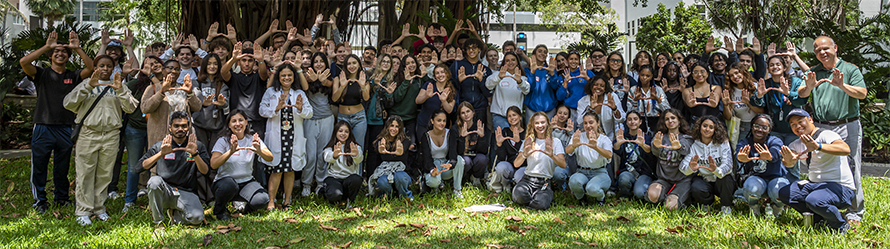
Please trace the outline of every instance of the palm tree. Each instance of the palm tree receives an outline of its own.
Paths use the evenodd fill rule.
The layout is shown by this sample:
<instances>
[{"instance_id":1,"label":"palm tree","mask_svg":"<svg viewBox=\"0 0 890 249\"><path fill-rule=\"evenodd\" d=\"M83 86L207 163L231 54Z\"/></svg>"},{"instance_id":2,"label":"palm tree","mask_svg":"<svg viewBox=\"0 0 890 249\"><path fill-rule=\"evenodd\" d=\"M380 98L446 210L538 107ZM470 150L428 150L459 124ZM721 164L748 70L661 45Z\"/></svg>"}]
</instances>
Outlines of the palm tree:
<instances>
[{"instance_id":1,"label":"palm tree","mask_svg":"<svg viewBox=\"0 0 890 249\"><path fill-rule=\"evenodd\" d=\"M26 4L31 11L36 15L45 18L49 27L53 27L55 21L61 20L66 16L74 13L75 1L73 0L27 0Z\"/></svg>"}]
</instances>

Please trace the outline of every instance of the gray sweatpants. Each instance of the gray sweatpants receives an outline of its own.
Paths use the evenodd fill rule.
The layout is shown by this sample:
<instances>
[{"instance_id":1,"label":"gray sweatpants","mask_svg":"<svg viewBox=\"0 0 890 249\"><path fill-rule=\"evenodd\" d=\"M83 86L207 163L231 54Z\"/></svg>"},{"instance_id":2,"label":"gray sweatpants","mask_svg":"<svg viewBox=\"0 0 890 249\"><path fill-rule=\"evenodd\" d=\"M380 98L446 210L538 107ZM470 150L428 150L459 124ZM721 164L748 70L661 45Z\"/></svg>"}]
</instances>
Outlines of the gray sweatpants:
<instances>
[{"instance_id":1,"label":"gray sweatpants","mask_svg":"<svg viewBox=\"0 0 890 249\"><path fill-rule=\"evenodd\" d=\"M173 210L171 219L176 223L185 223L193 225L201 224L204 219L204 213L200 200L196 194L182 190L178 190L179 196L174 195L174 187L169 185L159 176L152 176L148 182L148 190L149 208L152 213L153 222L157 224L163 222L165 218L165 212L168 208Z\"/></svg>"},{"instance_id":2,"label":"gray sweatpants","mask_svg":"<svg viewBox=\"0 0 890 249\"><path fill-rule=\"evenodd\" d=\"M856 120L848 123L837 125L830 125L818 123L814 124L819 128L831 130L839 134L843 140L847 143L850 149L850 153L848 157L848 161L854 180L855 190L852 205L846 211L846 218L849 220L861 220L865 213L864 196L864 192L862 188L861 177L861 170L862 162L861 160L862 150L861 146L862 142L862 126L860 121Z\"/></svg>"},{"instance_id":3,"label":"gray sweatpants","mask_svg":"<svg viewBox=\"0 0 890 249\"><path fill-rule=\"evenodd\" d=\"M333 115L325 118L314 120L304 120L303 128L306 139L306 148L307 164L304 168L300 180L304 188L309 188L314 183L321 187L326 177L326 163L322 157L322 152L329 141L333 132L334 125L335 121Z\"/></svg>"}]
</instances>

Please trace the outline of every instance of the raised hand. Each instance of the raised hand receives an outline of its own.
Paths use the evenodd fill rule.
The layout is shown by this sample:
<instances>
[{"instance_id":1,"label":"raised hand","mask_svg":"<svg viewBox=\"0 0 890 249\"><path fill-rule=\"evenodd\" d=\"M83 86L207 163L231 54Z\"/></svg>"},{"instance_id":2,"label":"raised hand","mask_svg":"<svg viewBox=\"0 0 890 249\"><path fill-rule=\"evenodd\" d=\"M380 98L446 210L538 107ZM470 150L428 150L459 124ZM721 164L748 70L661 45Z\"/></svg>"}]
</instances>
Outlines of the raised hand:
<instances>
[{"instance_id":1,"label":"raised hand","mask_svg":"<svg viewBox=\"0 0 890 249\"><path fill-rule=\"evenodd\" d=\"M298 40L298 32L297 28L290 28L289 30L288 28L287 40L290 41L294 41Z\"/></svg>"},{"instance_id":2,"label":"raised hand","mask_svg":"<svg viewBox=\"0 0 890 249\"><path fill-rule=\"evenodd\" d=\"M197 38L192 34L191 33L188 37L189 45L188 45L192 50L193 51L198 51L199 45Z\"/></svg>"},{"instance_id":3,"label":"raised hand","mask_svg":"<svg viewBox=\"0 0 890 249\"><path fill-rule=\"evenodd\" d=\"M553 150L553 139L551 138L546 138L545 141L545 147L543 151L547 153L545 154L552 154Z\"/></svg>"},{"instance_id":4,"label":"raised hand","mask_svg":"<svg viewBox=\"0 0 890 249\"><path fill-rule=\"evenodd\" d=\"M652 146L656 148L661 148L665 146L662 146L663 140L663 133L659 131L660 132L657 132L653 138L652 142Z\"/></svg>"},{"instance_id":5,"label":"raised hand","mask_svg":"<svg viewBox=\"0 0 890 249\"><path fill-rule=\"evenodd\" d=\"M802 153L798 153L792 150L787 146L782 146L782 149L780 153L783 157L783 161L791 159L791 160L795 161L799 160L800 156L806 153L807 152Z\"/></svg>"},{"instance_id":6,"label":"raised hand","mask_svg":"<svg viewBox=\"0 0 890 249\"><path fill-rule=\"evenodd\" d=\"M330 78L330 69L325 69L324 71L320 72L318 76L318 80L328 80L326 79Z\"/></svg>"},{"instance_id":7,"label":"raised hand","mask_svg":"<svg viewBox=\"0 0 890 249\"><path fill-rule=\"evenodd\" d=\"M758 38L756 36L752 38L752 45L751 49L756 53L754 54L761 54L762 50L761 44Z\"/></svg>"},{"instance_id":8,"label":"raised hand","mask_svg":"<svg viewBox=\"0 0 890 249\"><path fill-rule=\"evenodd\" d=\"M735 48L732 41L729 37L730 36L724 36L724 44L723 48L727 50L729 52L733 52ZM743 45L743 43L739 42L739 43Z\"/></svg>"},{"instance_id":9,"label":"raised hand","mask_svg":"<svg viewBox=\"0 0 890 249\"><path fill-rule=\"evenodd\" d=\"M768 161L772 160L772 156L771 153L766 145L762 144L755 144L755 148L759 155L758 159Z\"/></svg>"},{"instance_id":10,"label":"raised hand","mask_svg":"<svg viewBox=\"0 0 890 249\"><path fill-rule=\"evenodd\" d=\"M497 127L496 130L495 134L496 144L498 147L502 146L503 141L504 141L507 139L503 136L502 131L503 131L501 127Z\"/></svg>"},{"instance_id":11,"label":"raised hand","mask_svg":"<svg viewBox=\"0 0 890 249\"><path fill-rule=\"evenodd\" d=\"M462 137L466 137L470 132L468 130L470 125L467 123L463 123L465 124L460 125L460 136Z\"/></svg>"},{"instance_id":12,"label":"raised hand","mask_svg":"<svg viewBox=\"0 0 890 249\"><path fill-rule=\"evenodd\" d=\"M188 94L191 94L192 92L192 79L190 76L190 74L186 74L186 75L183 82L182 87L179 88L179 90L183 90L184 91Z\"/></svg>"},{"instance_id":13,"label":"raised hand","mask_svg":"<svg viewBox=\"0 0 890 249\"><path fill-rule=\"evenodd\" d=\"M242 57L242 53L243 43L241 42L237 42L233 47L233 54L232 58L233 60L237 60L241 58Z\"/></svg>"},{"instance_id":14,"label":"raised hand","mask_svg":"<svg viewBox=\"0 0 890 249\"><path fill-rule=\"evenodd\" d=\"M708 157L708 161L709 167L707 169L712 172L716 171L717 167L715 159L711 156Z\"/></svg>"},{"instance_id":15,"label":"raised hand","mask_svg":"<svg viewBox=\"0 0 890 249\"><path fill-rule=\"evenodd\" d=\"M751 146L747 145L743 147L742 147L737 154L738 161L744 163L751 162L749 161L755 160L750 158L749 159L750 147Z\"/></svg>"},{"instance_id":16,"label":"raised hand","mask_svg":"<svg viewBox=\"0 0 890 249\"><path fill-rule=\"evenodd\" d=\"M482 65L480 63L480 65L476 67L475 77L478 81L482 81L484 76L485 71ZM517 71L516 76L519 76L518 69L519 71L519 66L516 67Z\"/></svg>"},{"instance_id":17,"label":"raised hand","mask_svg":"<svg viewBox=\"0 0 890 249\"><path fill-rule=\"evenodd\" d=\"M800 138L803 143L806 147L807 148L806 152L811 152L816 150L817 148L818 150L818 145L815 141L810 135L805 134L801 136L800 137Z\"/></svg>"},{"instance_id":18,"label":"raised hand","mask_svg":"<svg viewBox=\"0 0 890 249\"><path fill-rule=\"evenodd\" d=\"M59 46L59 45L57 42L58 35L56 31L52 31L49 35L46 41L46 46L48 46L51 50Z\"/></svg>"},{"instance_id":19,"label":"raised hand","mask_svg":"<svg viewBox=\"0 0 890 249\"><path fill-rule=\"evenodd\" d=\"M615 147L617 148L619 147L627 141L624 136L624 130L623 128L619 128L615 135L616 136Z\"/></svg>"},{"instance_id":20,"label":"raised hand","mask_svg":"<svg viewBox=\"0 0 890 249\"><path fill-rule=\"evenodd\" d=\"M71 49L76 49L80 48L81 44L81 43L78 36L74 31L70 31L69 34L69 42L67 46L65 46Z\"/></svg>"},{"instance_id":21,"label":"raised hand","mask_svg":"<svg viewBox=\"0 0 890 249\"><path fill-rule=\"evenodd\" d=\"M173 74L167 74L167 75L162 83L162 84L161 88L162 92L167 92L175 89L171 89L173 84L175 80Z\"/></svg>"},{"instance_id":22,"label":"raised hand","mask_svg":"<svg viewBox=\"0 0 890 249\"><path fill-rule=\"evenodd\" d=\"M126 30L125 31L124 38L121 42L121 44L125 47L131 47L129 46L133 45L134 35L132 31L128 29ZM197 42L195 42L195 46L197 46ZM192 34L191 38L195 37Z\"/></svg>"},{"instance_id":23,"label":"raised hand","mask_svg":"<svg viewBox=\"0 0 890 249\"><path fill-rule=\"evenodd\" d=\"M816 79L817 77L815 73L816 72L811 71L807 73L807 74L804 78L807 88L812 90L820 84L822 83L822 80L818 81L818 83Z\"/></svg>"},{"instance_id":24,"label":"raised hand","mask_svg":"<svg viewBox=\"0 0 890 249\"><path fill-rule=\"evenodd\" d=\"M205 40L210 40L216 37L221 35L218 31L219 26L219 22L215 22L209 27L208 32L207 39Z\"/></svg>"},{"instance_id":25,"label":"raised hand","mask_svg":"<svg viewBox=\"0 0 890 249\"><path fill-rule=\"evenodd\" d=\"M294 103L292 106L297 109L298 112L302 112L303 108L303 100L302 95L300 95L298 94Z\"/></svg>"},{"instance_id":26,"label":"raised hand","mask_svg":"<svg viewBox=\"0 0 890 249\"><path fill-rule=\"evenodd\" d=\"M549 63L546 68L549 74L554 74L557 68L557 63L555 57L554 57L552 58L551 58Z\"/></svg>"},{"instance_id":27,"label":"raised hand","mask_svg":"<svg viewBox=\"0 0 890 249\"><path fill-rule=\"evenodd\" d=\"M572 137L571 144L576 147L581 145L580 136L580 132L575 132Z\"/></svg>"},{"instance_id":28,"label":"raised hand","mask_svg":"<svg viewBox=\"0 0 890 249\"><path fill-rule=\"evenodd\" d=\"M787 41L786 44L786 50L787 50L786 54L791 55L796 55L796 50L795 46L791 41Z\"/></svg>"},{"instance_id":29,"label":"raised hand","mask_svg":"<svg viewBox=\"0 0 890 249\"><path fill-rule=\"evenodd\" d=\"M224 106L226 103L226 98L222 94L218 94L216 101L213 102L214 105L220 106Z\"/></svg>"},{"instance_id":30,"label":"raised hand","mask_svg":"<svg viewBox=\"0 0 890 249\"><path fill-rule=\"evenodd\" d=\"M195 134L196 133L190 133L188 140L188 144L185 148L184 150L188 153L194 155L196 155L198 153L197 148L197 140Z\"/></svg>"},{"instance_id":31,"label":"raised hand","mask_svg":"<svg viewBox=\"0 0 890 249\"><path fill-rule=\"evenodd\" d=\"M741 40L737 40L735 44L734 50L737 52L741 52L745 49L744 42Z\"/></svg>"},{"instance_id":32,"label":"raised hand","mask_svg":"<svg viewBox=\"0 0 890 249\"><path fill-rule=\"evenodd\" d=\"M390 153L386 148L386 143L387 143L385 138L381 138L381 139L378 144L378 148L379 154L390 154Z\"/></svg>"},{"instance_id":33,"label":"raised hand","mask_svg":"<svg viewBox=\"0 0 890 249\"><path fill-rule=\"evenodd\" d=\"M258 43L254 43L253 46L254 49L252 50L254 51L252 57L258 61L256 62L262 62L264 57L263 56L263 50L262 46Z\"/></svg>"},{"instance_id":34,"label":"raised hand","mask_svg":"<svg viewBox=\"0 0 890 249\"><path fill-rule=\"evenodd\" d=\"M440 93L438 93L440 101L444 103L444 102L448 102L447 99L451 92L452 91L451 88L443 88Z\"/></svg>"},{"instance_id":35,"label":"raised hand","mask_svg":"<svg viewBox=\"0 0 890 249\"><path fill-rule=\"evenodd\" d=\"M705 53L709 54L718 48L715 47L715 40L713 36L709 36L707 41L706 44Z\"/></svg>"},{"instance_id":36,"label":"raised hand","mask_svg":"<svg viewBox=\"0 0 890 249\"><path fill-rule=\"evenodd\" d=\"M111 39L109 35L109 30L106 28L101 31L101 42L102 44L107 46L110 43ZM55 33L55 31L52 32Z\"/></svg>"},{"instance_id":37,"label":"raised hand","mask_svg":"<svg viewBox=\"0 0 890 249\"><path fill-rule=\"evenodd\" d=\"M835 68L832 71L832 77L830 81L830 84L837 87L842 87L844 84L844 75L839 69Z\"/></svg>"},{"instance_id":38,"label":"raised hand","mask_svg":"<svg viewBox=\"0 0 890 249\"><path fill-rule=\"evenodd\" d=\"M224 36L228 39L232 41L235 41L237 38L237 34L235 29L233 25L232 24L228 24L227 27L227 34Z\"/></svg>"},{"instance_id":39,"label":"raised hand","mask_svg":"<svg viewBox=\"0 0 890 249\"><path fill-rule=\"evenodd\" d=\"M776 55L776 44L773 42L768 45L767 54L767 58L771 57L775 55Z\"/></svg>"},{"instance_id":40,"label":"raised hand","mask_svg":"<svg viewBox=\"0 0 890 249\"><path fill-rule=\"evenodd\" d=\"M173 152L172 145L172 135L168 134L167 134L162 141L162 143L160 148L160 152L162 155L166 155L171 153Z\"/></svg>"},{"instance_id":41,"label":"raised hand","mask_svg":"<svg viewBox=\"0 0 890 249\"><path fill-rule=\"evenodd\" d=\"M789 84L788 79L783 76L780 76L780 86L777 90L781 92L782 94L786 95L790 95L790 88Z\"/></svg>"},{"instance_id":42,"label":"raised hand","mask_svg":"<svg viewBox=\"0 0 890 249\"><path fill-rule=\"evenodd\" d=\"M480 138L485 136L484 128L484 124L481 120L477 120L477 130L476 132L477 134Z\"/></svg>"},{"instance_id":43,"label":"raised hand","mask_svg":"<svg viewBox=\"0 0 890 249\"><path fill-rule=\"evenodd\" d=\"M111 85L108 85L111 87L116 90L118 90L122 88L123 86L122 80L123 81L121 74L123 73L117 73L119 74L115 74Z\"/></svg>"},{"instance_id":44,"label":"raised hand","mask_svg":"<svg viewBox=\"0 0 890 249\"><path fill-rule=\"evenodd\" d=\"M306 71L307 76L307 80L311 81L310 82L318 80L318 75L315 71L313 67L309 67Z\"/></svg>"},{"instance_id":45,"label":"raised hand","mask_svg":"<svg viewBox=\"0 0 890 249\"><path fill-rule=\"evenodd\" d=\"M360 152L356 143L354 142L350 142L349 148L350 146L350 153L347 155L353 156L353 157L358 155Z\"/></svg>"},{"instance_id":46,"label":"raised hand","mask_svg":"<svg viewBox=\"0 0 890 249\"><path fill-rule=\"evenodd\" d=\"M366 75L362 69L359 74L359 82L358 82L361 87L364 88L368 85L367 83L367 79Z\"/></svg>"},{"instance_id":47,"label":"raised hand","mask_svg":"<svg viewBox=\"0 0 890 249\"><path fill-rule=\"evenodd\" d=\"M694 171L699 169L700 168L698 165L699 157L698 155L694 155L692 159L690 160L689 165L690 170Z\"/></svg>"},{"instance_id":48,"label":"raised hand","mask_svg":"<svg viewBox=\"0 0 890 249\"><path fill-rule=\"evenodd\" d=\"M566 126L565 130L568 131L573 131L574 129L574 124L571 118L569 118L566 122Z\"/></svg>"},{"instance_id":49,"label":"raised hand","mask_svg":"<svg viewBox=\"0 0 890 249\"><path fill-rule=\"evenodd\" d=\"M430 98L437 94L434 90L433 83L428 83L426 88L425 91L427 95L427 98Z\"/></svg>"},{"instance_id":50,"label":"raised hand","mask_svg":"<svg viewBox=\"0 0 890 249\"><path fill-rule=\"evenodd\" d=\"M760 78L756 87L756 94L758 98L762 98L767 92L768 90L766 86L765 82L763 78Z\"/></svg>"},{"instance_id":51,"label":"raised hand","mask_svg":"<svg viewBox=\"0 0 890 249\"><path fill-rule=\"evenodd\" d=\"M733 100L732 102L729 93L729 91L725 89L723 92L723 94L722 99L725 105L729 105L731 107L733 106L729 104L734 104Z\"/></svg>"},{"instance_id":52,"label":"raised hand","mask_svg":"<svg viewBox=\"0 0 890 249\"><path fill-rule=\"evenodd\" d=\"M233 133L230 137L230 151L234 153L235 151L239 150L239 142L236 135L234 134Z\"/></svg>"},{"instance_id":53,"label":"raised hand","mask_svg":"<svg viewBox=\"0 0 890 249\"><path fill-rule=\"evenodd\" d=\"M461 66L459 69L458 76L458 80L461 82L465 80L465 79L469 77L466 75L465 70L466 70L464 66Z\"/></svg>"},{"instance_id":54,"label":"raised hand","mask_svg":"<svg viewBox=\"0 0 890 249\"><path fill-rule=\"evenodd\" d=\"M535 140L530 137L527 137L523 145L522 152L524 157L527 157L532 153ZM514 136L516 135L514 132Z\"/></svg>"},{"instance_id":55,"label":"raised hand","mask_svg":"<svg viewBox=\"0 0 890 249\"><path fill-rule=\"evenodd\" d=\"M279 28L279 21L278 19L274 19L271 24L268 31L266 31L270 34L274 34L274 33L279 31L278 26Z\"/></svg>"},{"instance_id":56,"label":"raised hand","mask_svg":"<svg viewBox=\"0 0 890 249\"><path fill-rule=\"evenodd\" d=\"M214 95L208 95L210 96L205 96L202 102L202 106L204 106L204 107L212 105L214 103L213 100Z\"/></svg>"},{"instance_id":57,"label":"raised hand","mask_svg":"<svg viewBox=\"0 0 890 249\"><path fill-rule=\"evenodd\" d=\"M125 75L129 75L133 70L133 64L135 64L135 58L130 57L125 63L124 63L121 69L122 69L122 73Z\"/></svg>"},{"instance_id":58,"label":"raised hand","mask_svg":"<svg viewBox=\"0 0 890 249\"><path fill-rule=\"evenodd\" d=\"M638 128L637 131L637 136L635 140L633 142L639 145L645 145L645 136L640 128Z\"/></svg>"},{"instance_id":59,"label":"raised hand","mask_svg":"<svg viewBox=\"0 0 890 249\"><path fill-rule=\"evenodd\" d=\"M286 102L289 93L287 92L282 92L279 97L278 99L278 103L276 109L276 111L278 111L286 107L287 107Z\"/></svg>"},{"instance_id":60,"label":"raised hand","mask_svg":"<svg viewBox=\"0 0 890 249\"><path fill-rule=\"evenodd\" d=\"M101 73L101 71L99 70L94 70L90 78L89 85L94 88L104 84L100 84L99 81L99 80Z\"/></svg>"},{"instance_id":61,"label":"raised hand","mask_svg":"<svg viewBox=\"0 0 890 249\"><path fill-rule=\"evenodd\" d=\"M332 150L334 159L335 158L337 158L340 156L342 149L342 143L338 141L334 146Z\"/></svg>"},{"instance_id":62,"label":"raised hand","mask_svg":"<svg viewBox=\"0 0 890 249\"><path fill-rule=\"evenodd\" d=\"M260 151L262 147L262 143L260 138L258 134L256 133L253 134L252 145L255 150L256 151Z\"/></svg>"},{"instance_id":63,"label":"raised hand","mask_svg":"<svg viewBox=\"0 0 890 249\"><path fill-rule=\"evenodd\" d=\"M677 134L670 134L669 136L671 144L671 149L675 150L679 150L682 146L682 145L679 140L679 135Z\"/></svg>"}]
</instances>

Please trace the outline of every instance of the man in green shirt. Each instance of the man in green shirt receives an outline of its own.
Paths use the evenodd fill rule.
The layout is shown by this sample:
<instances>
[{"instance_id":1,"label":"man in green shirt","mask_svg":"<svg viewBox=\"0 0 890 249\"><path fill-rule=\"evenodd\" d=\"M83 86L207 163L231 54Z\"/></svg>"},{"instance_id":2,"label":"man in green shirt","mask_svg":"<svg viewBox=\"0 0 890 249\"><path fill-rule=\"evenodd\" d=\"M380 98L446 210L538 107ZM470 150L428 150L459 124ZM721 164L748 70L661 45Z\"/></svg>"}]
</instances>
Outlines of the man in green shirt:
<instances>
[{"instance_id":1,"label":"man in green shirt","mask_svg":"<svg viewBox=\"0 0 890 249\"><path fill-rule=\"evenodd\" d=\"M859 100L866 98L867 90L862 74L857 66L846 62L837 57L838 46L831 37L821 36L815 39L814 46L814 51L821 64L814 66L807 72L805 84L798 89L800 97L805 98L812 95L813 113L817 127L834 131L839 134L850 147L849 164L853 173L855 188L855 195L853 203L847 210L846 219L858 224L864 214L864 197L861 185L861 154L862 128L859 119Z\"/></svg>"}]
</instances>

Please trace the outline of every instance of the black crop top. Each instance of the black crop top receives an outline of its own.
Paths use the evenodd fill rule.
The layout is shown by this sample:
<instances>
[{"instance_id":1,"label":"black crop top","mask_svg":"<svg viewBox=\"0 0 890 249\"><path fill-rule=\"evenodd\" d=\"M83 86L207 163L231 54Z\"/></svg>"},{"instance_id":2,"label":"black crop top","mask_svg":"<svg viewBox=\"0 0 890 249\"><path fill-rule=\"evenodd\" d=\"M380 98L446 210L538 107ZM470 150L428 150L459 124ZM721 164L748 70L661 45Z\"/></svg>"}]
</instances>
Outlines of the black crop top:
<instances>
[{"instance_id":1,"label":"black crop top","mask_svg":"<svg viewBox=\"0 0 890 249\"><path fill-rule=\"evenodd\" d=\"M358 82L350 81L347 86L340 100L340 105L349 106L357 105L361 104L363 100L362 91L361 87Z\"/></svg>"}]
</instances>

